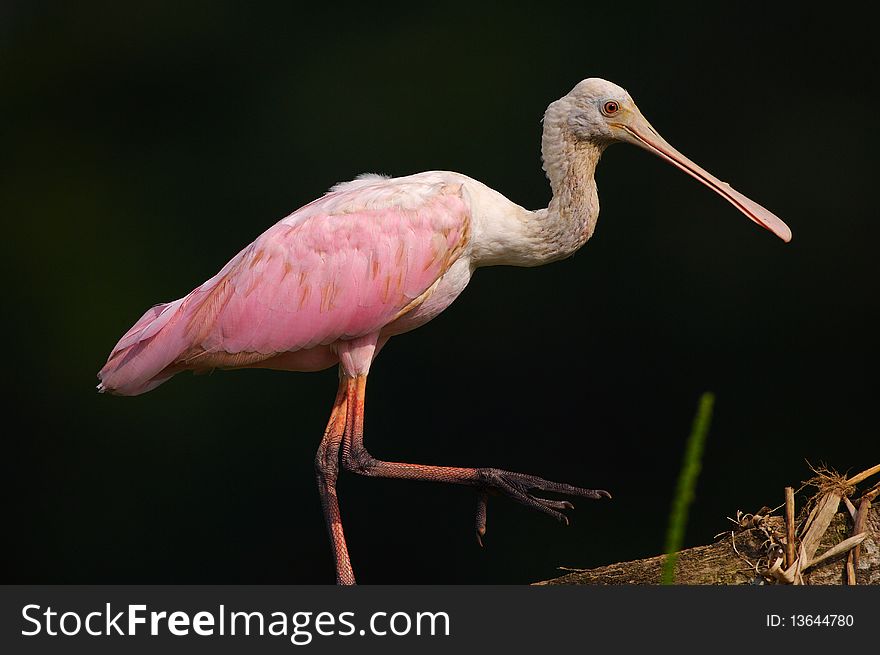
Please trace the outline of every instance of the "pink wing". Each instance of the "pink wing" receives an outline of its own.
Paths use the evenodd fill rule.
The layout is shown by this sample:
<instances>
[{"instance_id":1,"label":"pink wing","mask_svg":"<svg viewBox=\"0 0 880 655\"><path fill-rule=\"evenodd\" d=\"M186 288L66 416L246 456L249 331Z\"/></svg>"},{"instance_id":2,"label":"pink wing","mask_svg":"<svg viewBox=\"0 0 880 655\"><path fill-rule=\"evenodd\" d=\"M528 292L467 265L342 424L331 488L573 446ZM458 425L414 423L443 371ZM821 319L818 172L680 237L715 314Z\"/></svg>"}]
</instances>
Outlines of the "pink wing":
<instances>
[{"instance_id":1,"label":"pink wing","mask_svg":"<svg viewBox=\"0 0 880 655\"><path fill-rule=\"evenodd\" d=\"M468 238L470 212L459 185L386 180L351 183L300 209L270 228L229 262L218 274L179 300L151 308L120 340L99 375L99 390L133 396L156 387L181 369L216 367L219 360L233 366L253 364L281 353L307 349L376 332L415 306L458 257Z\"/></svg>"}]
</instances>

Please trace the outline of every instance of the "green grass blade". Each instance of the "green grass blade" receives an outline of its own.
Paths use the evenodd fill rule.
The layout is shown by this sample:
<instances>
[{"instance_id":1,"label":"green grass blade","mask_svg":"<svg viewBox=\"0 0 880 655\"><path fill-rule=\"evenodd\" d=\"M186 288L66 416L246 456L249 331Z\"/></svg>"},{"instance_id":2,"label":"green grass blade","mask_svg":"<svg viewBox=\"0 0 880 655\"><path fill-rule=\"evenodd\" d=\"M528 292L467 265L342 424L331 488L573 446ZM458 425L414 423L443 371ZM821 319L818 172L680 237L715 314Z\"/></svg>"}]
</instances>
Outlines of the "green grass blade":
<instances>
[{"instance_id":1,"label":"green grass blade","mask_svg":"<svg viewBox=\"0 0 880 655\"><path fill-rule=\"evenodd\" d=\"M715 397L713 393L707 392L701 396L688 441L675 495L671 509L666 542L666 557L663 564L661 584L675 584L675 569L678 553L681 549L688 518L688 511L694 497L694 492L701 467L702 457L705 441L708 434L711 422Z\"/></svg>"}]
</instances>

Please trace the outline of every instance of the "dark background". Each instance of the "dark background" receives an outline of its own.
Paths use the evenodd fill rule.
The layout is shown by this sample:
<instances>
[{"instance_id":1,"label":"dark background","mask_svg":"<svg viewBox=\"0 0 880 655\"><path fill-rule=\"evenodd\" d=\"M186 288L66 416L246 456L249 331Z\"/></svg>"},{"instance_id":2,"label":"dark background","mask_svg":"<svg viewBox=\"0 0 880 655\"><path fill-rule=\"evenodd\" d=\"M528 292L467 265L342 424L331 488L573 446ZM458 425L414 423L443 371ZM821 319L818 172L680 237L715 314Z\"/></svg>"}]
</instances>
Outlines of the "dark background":
<instances>
[{"instance_id":1,"label":"dark background","mask_svg":"<svg viewBox=\"0 0 880 655\"><path fill-rule=\"evenodd\" d=\"M492 465L613 491L613 502L579 502L569 528L503 499L491 501L485 549L474 543L472 491L463 488L342 476L339 493L355 569L361 582L522 583L553 576L556 565L586 567L659 553L685 439L700 392L716 391L717 405L686 542L703 544L730 525L724 516L782 502L782 487L809 477L806 461L855 471L877 462L874 383L877 355L876 49L866 21L851 7L840 14L699 5L648 9L594 2L507 7L445 2L434 6L219 2L6 4L0 10L0 209L5 235L6 429L1 453L5 484L3 583L329 583L334 576L313 476L313 457L333 399L336 373L219 372L202 378L184 374L141 398L98 396L95 375L119 336L152 304L183 296L272 223L336 183L365 171L402 175L428 169L451 169L471 175L530 209L547 205L550 192L539 163L540 119L546 106L584 77L601 76L625 86L669 142L789 222L795 239L787 246L688 177L640 150L622 146L608 150L598 171L602 212L595 237L575 258L539 269L484 268L454 306L426 327L393 340L374 366L368 395L367 444L379 458L452 465Z\"/></svg>"}]
</instances>

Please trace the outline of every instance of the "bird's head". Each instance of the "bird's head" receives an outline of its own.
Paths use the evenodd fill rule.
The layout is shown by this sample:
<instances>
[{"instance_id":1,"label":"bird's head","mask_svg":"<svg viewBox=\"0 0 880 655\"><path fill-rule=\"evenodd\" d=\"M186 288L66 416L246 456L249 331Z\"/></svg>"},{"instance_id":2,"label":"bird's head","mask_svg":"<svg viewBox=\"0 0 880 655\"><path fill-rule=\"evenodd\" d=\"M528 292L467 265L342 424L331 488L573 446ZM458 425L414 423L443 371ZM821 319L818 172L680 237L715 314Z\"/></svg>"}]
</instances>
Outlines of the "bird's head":
<instances>
[{"instance_id":1,"label":"bird's head","mask_svg":"<svg viewBox=\"0 0 880 655\"><path fill-rule=\"evenodd\" d=\"M577 140L591 143L601 148L616 142L624 142L636 145L660 157L701 182L722 196L754 222L775 234L787 243L792 237L789 227L772 213L718 179L679 152L663 139L642 114L626 90L608 81L597 78L589 78L578 83L571 92L555 103L558 112L562 112L567 132Z\"/></svg>"}]
</instances>

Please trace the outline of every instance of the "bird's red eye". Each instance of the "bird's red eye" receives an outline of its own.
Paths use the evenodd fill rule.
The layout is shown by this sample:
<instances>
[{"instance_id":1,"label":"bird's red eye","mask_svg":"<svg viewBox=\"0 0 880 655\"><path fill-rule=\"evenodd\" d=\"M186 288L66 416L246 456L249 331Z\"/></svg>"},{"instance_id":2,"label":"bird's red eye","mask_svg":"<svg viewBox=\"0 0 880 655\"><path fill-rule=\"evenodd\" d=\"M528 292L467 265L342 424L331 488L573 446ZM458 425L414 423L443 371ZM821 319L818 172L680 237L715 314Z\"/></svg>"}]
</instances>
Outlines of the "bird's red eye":
<instances>
[{"instance_id":1,"label":"bird's red eye","mask_svg":"<svg viewBox=\"0 0 880 655\"><path fill-rule=\"evenodd\" d=\"M619 111L620 107L618 103L614 101L606 101L603 106L603 113L609 116L615 114Z\"/></svg>"}]
</instances>

